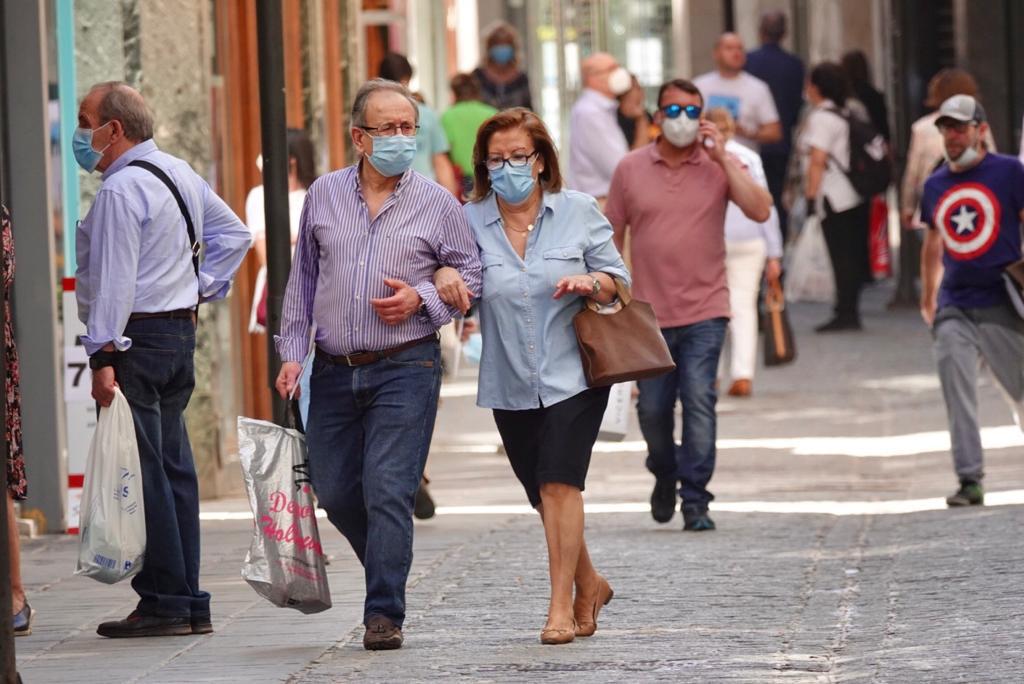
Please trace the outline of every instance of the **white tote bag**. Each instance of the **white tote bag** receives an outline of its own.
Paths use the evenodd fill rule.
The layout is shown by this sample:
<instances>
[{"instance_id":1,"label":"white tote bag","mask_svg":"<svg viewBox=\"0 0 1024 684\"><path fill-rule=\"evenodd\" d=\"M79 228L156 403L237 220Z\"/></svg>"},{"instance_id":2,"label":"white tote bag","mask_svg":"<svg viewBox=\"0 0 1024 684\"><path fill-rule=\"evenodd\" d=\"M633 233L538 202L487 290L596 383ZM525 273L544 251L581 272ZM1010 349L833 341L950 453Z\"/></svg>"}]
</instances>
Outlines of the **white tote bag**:
<instances>
[{"instance_id":1,"label":"white tote bag","mask_svg":"<svg viewBox=\"0 0 1024 684\"><path fill-rule=\"evenodd\" d=\"M787 258L786 269L786 298L793 302L799 301L832 302L835 295L835 287L832 266L819 218L813 214L808 216L801 231Z\"/></svg>"},{"instance_id":2,"label":"white tote bag","mask_svg":"<svg viewBox=\"0 0 1024 684\"><path fill-rule=\"evenodd\" d=\"M142 568L146 545L146 530L142 478L136 434L130 406L120 389L116 389L111 407L101 408L87 461L81 503L79 550L76 574L87 576L111 585L134 575Z\"/></svg>"},{"instance_id":3,"label":"white tote bag","mask_svg":"<svg viewBox=\"0 0 1024 684\"><path fill-rule=\"evenodd\" d=\"M608 441L623 441L627 435L630 415L632 408L632 390L635 385L635 382L622 382L611 386L608 402L599 430L598 439Z\"/></svg>"}]
</instances>

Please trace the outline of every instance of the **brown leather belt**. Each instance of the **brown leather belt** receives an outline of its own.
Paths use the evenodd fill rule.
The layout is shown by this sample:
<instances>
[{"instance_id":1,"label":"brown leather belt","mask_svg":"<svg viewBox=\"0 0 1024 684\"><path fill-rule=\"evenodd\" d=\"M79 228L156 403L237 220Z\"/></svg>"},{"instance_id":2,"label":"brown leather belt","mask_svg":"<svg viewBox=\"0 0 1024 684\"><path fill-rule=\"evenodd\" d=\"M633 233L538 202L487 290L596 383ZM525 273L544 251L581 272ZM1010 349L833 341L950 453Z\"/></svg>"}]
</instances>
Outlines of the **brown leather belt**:
<instances>
[{"instance_id":1,"label":"brown leather belt","mask_svg":"<svg viewBox=\"0 0 1024 684\"><path fill-rule=\"evenodd\" d=\"M128 320L132 322L140 320L155 319L183 319L194 320L195 312L193 309L180 309L176 310L163 312L143 312L131 313Z\"/></svg>"},{"instance_id":2,"label":"brown leather belt","mask_svg":"<svg viewBox=\"0 0 1024 684\"><path fill-rule=\"evenodd\" d=\"M371 364L392 356L400 352L428 342L439 340L437 332L420 338L410 341L386 350L358 352L350 355L332 355L323 350L318 346L315 351L316 357L335 365L354 367Z\"/></svg>"}]
</instances>

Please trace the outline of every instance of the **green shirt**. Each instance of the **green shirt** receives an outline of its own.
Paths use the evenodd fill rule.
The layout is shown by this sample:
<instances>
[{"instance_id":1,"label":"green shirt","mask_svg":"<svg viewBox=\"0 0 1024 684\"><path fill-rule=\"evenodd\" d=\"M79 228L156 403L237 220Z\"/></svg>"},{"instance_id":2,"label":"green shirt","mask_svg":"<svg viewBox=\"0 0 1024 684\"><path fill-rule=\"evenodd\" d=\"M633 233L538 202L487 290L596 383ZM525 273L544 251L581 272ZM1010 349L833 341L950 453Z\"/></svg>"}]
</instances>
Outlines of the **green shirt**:
<instances>
[{"instance_id":1,"label":"green shirt","mask_svg":"<svg viewBox=\"0 0 1024 684\"><path fill-rule=\"evenodd\" d=\"M432 180L437 181L434 165L434 155L449 152L449 145L436 114L431 108L421 103L419 107L419 124L420 128L417 134L417 150L412 165L413 169Z\"/></svg>"},{"instance_id":2,"label":"green shirt","mask_svg":"<svg viewBox=\"0 0 1024 684\"><path fill-rule=\"evenodd\" d=\"M497 109L479 101L465 101L454 104L442 115L441 122L451 147L450 155L454 163L459 166L467 176L472 176L473 172L472 156L478 130L485 121L497 113Z\"/></svg>"}]
</instances>

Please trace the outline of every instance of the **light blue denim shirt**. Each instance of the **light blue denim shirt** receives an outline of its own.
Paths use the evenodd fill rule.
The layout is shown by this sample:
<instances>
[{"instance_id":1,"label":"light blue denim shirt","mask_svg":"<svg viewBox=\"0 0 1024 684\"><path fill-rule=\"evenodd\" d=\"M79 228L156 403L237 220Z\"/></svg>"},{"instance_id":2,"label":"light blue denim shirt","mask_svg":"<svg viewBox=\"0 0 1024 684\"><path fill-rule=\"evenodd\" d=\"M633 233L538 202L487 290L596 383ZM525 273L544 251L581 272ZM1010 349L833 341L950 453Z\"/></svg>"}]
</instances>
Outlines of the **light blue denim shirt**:
<instances>
[{"instance_id":1,"label":"light blue denim shirt","mask_svg":"<svg viewBox=\"0 0 1024 684\"><path fill-rule=\"evenodd\" d=\"M487 408L522 410L548 406L576 395L587 388L572 321L574 315L582 309L583 297L570 294L556 300L552 298L557 281L566 276L602 272L630 283L630 276L612 240L612 229L592 196L569 190L544 194L542 211L528 237L525 259L519 257L506 237L494 193L464 208L480 249L483 272L483 287L479 308L483 347L479 376L477 405Z\"/></svg>"}]
</instances>

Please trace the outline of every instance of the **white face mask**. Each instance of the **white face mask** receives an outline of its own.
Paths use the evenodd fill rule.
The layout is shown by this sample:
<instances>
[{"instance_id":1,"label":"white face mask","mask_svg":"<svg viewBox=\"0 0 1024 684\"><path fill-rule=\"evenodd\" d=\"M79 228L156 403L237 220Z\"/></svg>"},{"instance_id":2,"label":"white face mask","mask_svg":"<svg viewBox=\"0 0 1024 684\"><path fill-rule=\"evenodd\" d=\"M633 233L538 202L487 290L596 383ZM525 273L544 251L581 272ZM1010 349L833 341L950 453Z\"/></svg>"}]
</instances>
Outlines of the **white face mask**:
<instances>
[{"instance_id":1,"label":"white face mask","mask_svg":"<svg viewBox=\"0 0 1024 684\"><path fill-rule=\"evenodd\" d=\"M950 158L948 151L943 146L943 154L947 162L954 166L961 168L967 168L973 165L980 157L980 153L976 145L964 149L960 156L955 159Z\"/></svg>"},{"instance_id":2,"label":"white face mask","mask_svg":"<svg viewBox=\"0 0 1024 684\"><path fill-rule=\"evenodd\" d=\"M665 118L661 125L662 132L667 140L674 146L682 148L687 147L695 141L700 127L700 121L692 119L683 114L674 119Z\"/></svg>"},{"instance_id":3,"label":"white face mask","mask_svg":"<svg viewBox=\"0 0 1024 684\"><path fill-rule=\"evenodd\" d=\"M632 87L632 77L626 69L620 66L610 73L608 80L608 86L610 90L615 96L619 96L629 91Z\"/></svg>"}]
</instances>

